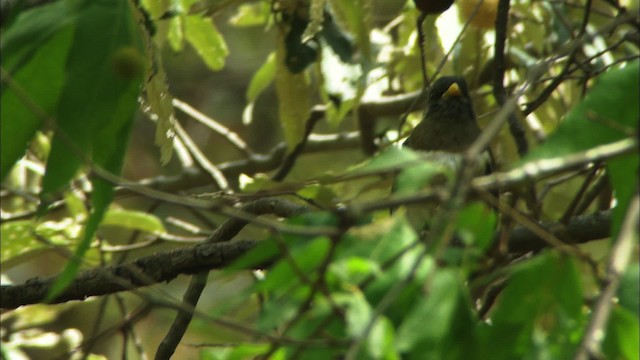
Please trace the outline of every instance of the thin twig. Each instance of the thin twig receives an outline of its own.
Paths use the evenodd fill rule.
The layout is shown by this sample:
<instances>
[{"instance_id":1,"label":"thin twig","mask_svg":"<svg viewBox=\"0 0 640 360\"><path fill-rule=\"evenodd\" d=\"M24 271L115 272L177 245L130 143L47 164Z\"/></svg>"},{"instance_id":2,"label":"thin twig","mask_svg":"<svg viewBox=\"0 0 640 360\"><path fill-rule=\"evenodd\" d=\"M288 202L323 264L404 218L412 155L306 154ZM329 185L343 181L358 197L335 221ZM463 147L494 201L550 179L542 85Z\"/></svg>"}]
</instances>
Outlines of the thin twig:
<instances>
[{"instance_id":1,"label":"thin twig","mask_svg":"<svg viewBox=\"0 0 640 360\"><path fill-rule=\"evenodd\" d=\"M176 133L196 160L210 175L217 184L220 190L226 192L230 190L228 182L222 171L213 164L207 158L200 150L196 144L177 121L174 125Z\"/></svg>"},{"instance_id":2,"label":"thin twig","mask_svg":"<svg viewBox=\"0 0 640 360\"><path fill-rule=\"evenodd\" d=\"M249 157L254 153L250 148L238 134L211 118L198 111L185 102L174 98L172 101L173 106L206 126L215 132L221 135L237 148Z\"/></svg>"}]
</instances>

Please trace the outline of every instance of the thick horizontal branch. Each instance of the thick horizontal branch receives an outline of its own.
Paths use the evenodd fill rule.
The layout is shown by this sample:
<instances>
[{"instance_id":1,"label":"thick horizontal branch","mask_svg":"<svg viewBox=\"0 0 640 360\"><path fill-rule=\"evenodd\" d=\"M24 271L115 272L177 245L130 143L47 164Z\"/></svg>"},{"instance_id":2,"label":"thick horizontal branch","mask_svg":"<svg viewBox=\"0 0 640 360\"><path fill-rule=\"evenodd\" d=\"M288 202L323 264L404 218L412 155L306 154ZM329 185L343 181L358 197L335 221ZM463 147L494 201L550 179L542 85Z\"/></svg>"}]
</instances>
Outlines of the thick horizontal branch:
<instances>
[{"instance_id":1,"label":"thick horizontal branch","mask_svg":"<svg viewBox=\"0 0 640 360\"><path fill-rule=\"evenodd\" d=\"M83 300L90 296L98 296L136 289L158 283L170 281L181 274L194 274L205 270L220 269L228 265L234 260L255 246L255 241L246 240L223 243L205 243L190 247L158 252L138 259L132 262L119 265L100 267L80 272L76 278L64 292L50 303L60 303L72 300ZM16 308L23 305L42 303L56 277L45 279L33 278L21 285L1 285L0 290L0 308L7 309Z\"/></svg>"},{"instance_id":2,"label":"thick horizontal branch","mask_svg":"<svg viewBox=\"0 0 640 360\"><path fill-rule=\"evenodd\" d=\"M566 226L551 222L541 224L542 227L550 231L559 238L570 244L577 244L610 237L611 221L611 210L607 210L598 213L574 217ZM539 250L549 245L548 243L536 235L530 230L524 227L518 226L513 229L509 239L509 252L522 253L535 250ZM497 240L499 235L497 234L495 238Z\"/></svg>"},{"instance_id":3,"label":"thick horizontal branch","mask_svg":"<svg viewBox=\"0 0 640 360\"><path fill-rule=\"evenodd\" d=\"M215 238L209 241L190 247L156 253L122 265L100 267L81 272L68 288L51 303L59 303L71 300L83 300L91 296L97 296L132 290L157 283L169 281L181 274L194 274L205 270L222 269L240 256L255 247L257 242L248 240L219 243L215 243ZM1 285L0 290L0 308L11 309L30 304L42 303L55 277L47 279L33 278L21 285ZM582 243L608 237L611 221L611 211L605 211L600 213L576 217L564 229L562 238L569 238L570 243ZM547 243L528 230L517 226L510 235L509 244L510 251L521 253L546 247ZM548 229L557 229L561 227L556 224L541 224ZM231 232L235 234L238 228L235 224Z\"/></svg>"}]
</instances>

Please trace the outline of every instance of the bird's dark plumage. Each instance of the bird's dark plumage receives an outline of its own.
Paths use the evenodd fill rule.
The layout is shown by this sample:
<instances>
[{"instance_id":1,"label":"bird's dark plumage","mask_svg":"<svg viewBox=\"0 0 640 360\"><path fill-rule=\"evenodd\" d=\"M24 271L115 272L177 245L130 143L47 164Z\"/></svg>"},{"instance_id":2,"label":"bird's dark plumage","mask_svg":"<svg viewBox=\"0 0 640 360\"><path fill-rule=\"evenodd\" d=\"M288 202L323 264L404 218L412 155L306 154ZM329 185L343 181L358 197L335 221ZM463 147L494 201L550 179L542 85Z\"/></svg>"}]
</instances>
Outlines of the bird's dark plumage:
<instances>
[{"instance_id":1,"label":"bird's dark plumage","mask_svg":"<svg viewBox=\"0 0 640 360\"><path fill-rule=\"evenodd\" d=\"M468 88L466 82L462 77L446 76L435 81L429 92L427 108L421 121L412 132L403 145L414 150L425 151L442 151L459 153L465 151L476 139L480 135L481 131L477 124Z\"/></svg>"},{"instance_id":2,"label":"bird's dark plumage","mask_svg":"<svg viewBox=\"0 0 640 360\"><path fill-rule=\"evenodd\" d=\"M427 108L420 123L415 127L408 138L404 142L403 146L422 153L423 159L427 162L444 166L454 171L462 165L462 158L460 153L465 152L481 134L481 130L477 125L469 90L465 80L461 77L448 76L440 78L434 82L429 92ZM407 205L407 218L417 231L421 231L429 227L429 223L438 209L428 204ZM491 170L493 161L488 150L483 156L486 165L478 169L477 175L488 174ZM401 191L398 186L397 177L392 189ZM427 186L434 186L433 179Z\"/></svg>"}]
</instances>

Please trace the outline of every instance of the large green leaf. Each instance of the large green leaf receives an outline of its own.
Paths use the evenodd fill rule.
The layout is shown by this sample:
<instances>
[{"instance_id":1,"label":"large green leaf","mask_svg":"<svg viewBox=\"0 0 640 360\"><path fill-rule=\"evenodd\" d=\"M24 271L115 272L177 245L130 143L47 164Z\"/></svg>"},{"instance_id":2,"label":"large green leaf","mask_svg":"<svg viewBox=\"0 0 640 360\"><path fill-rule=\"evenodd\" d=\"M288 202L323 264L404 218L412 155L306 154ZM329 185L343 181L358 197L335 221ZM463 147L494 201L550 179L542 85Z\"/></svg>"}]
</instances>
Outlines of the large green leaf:
<instances>
[{"instance_id":1,"label":"large green leaf","mask_svg":"<svg viewBox=\"0 0 640 360\"><path fill-rule=\"evenodd\" d=\"M519 266L509 281L491 315L492 327L480 329L488 331L484 343L486 354L492 354L490 358L501 359L524 358L532 355L542 346L553 346L558 353L567 356L572 353L580 336L573 334L581 329L580 324L584 321L583 304L583 294L579 272L574 261L568 257L552 252L545 252Z\"/></svg>"},{"instance_id":2,"label":"large green leaf","mask_svg":"<svg viewBox=\"0 0 640 360\"><path fill-rule=\"evenodd\" d=\"M64 187L73 177L82 163L91 158L95 165L114 174L120 173L144 73L144 61L141 49L140 29L133 18L128 0L119 0L111 2L92 2L84 8L77 20L77 28L66 64L67 76L57 109L58 128L54 137L43 183L43 199ZM53 297L72 280L112 198L114 185L98 177L93 181L92 210L76 253L50 291L49 298Z\"/></svg>"},{"instance_id":3,"label":"large green leaf","mask_svg":"<svg viewBox=\"0 0 640 360\"><path fill-rule=\"evenodd\" d=\"M424 298L417 302L409 311L399 328L396 343L399 350L403 352L410 352L415 359L423 358L446 359L461 359L463 354L474 353L472 338L473 320L470 305L466 299L461 281L455 270L449 269L443 269L437 271L433 277Z\"/></svg>"},{"instance_id":4,"label":"large green leaf","mask_svg":"<svg viewBox=\"0 0 640 360\"><path fill-rule=\"evenodd\" d=\"M64 63L70 46L74 28L75 8L66 5L65 1L60 2L26 11L19 16L14 24L2 36L2 68L7 71L12 82L7 86L3 80L0 108L1 114L0 130L1 162L0 179L4 179L13 166L24 154L29 142L42 125L43 117L50 117L54 112L64 80ZM43 86L43 79L46 79L46 86Z\"/></svg>"}]
</instances>

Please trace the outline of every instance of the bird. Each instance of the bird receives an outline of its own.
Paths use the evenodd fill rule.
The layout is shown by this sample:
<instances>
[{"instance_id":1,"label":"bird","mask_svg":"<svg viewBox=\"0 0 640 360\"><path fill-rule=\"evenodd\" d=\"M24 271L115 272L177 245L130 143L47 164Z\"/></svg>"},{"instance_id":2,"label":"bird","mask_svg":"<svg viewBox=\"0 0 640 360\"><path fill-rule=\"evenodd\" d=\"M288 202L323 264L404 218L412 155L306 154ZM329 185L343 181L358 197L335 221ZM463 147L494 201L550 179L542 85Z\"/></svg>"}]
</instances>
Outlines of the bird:
<instances>
[{"instance_id":1,"label":"bird","mask_svg":"<svg viewBox=\"0 0 640 360\"><path fill-rule=\"evenodd\" d=\"M480 135L482 131L476 122L476 118L468 86L464 78L459 76L442 76L435 81L429 89L426 109L419 124L413 129L403 144L403 148L408 148L420 154L423 165L445 167L455 174L462 162L462 153L468 149ZM435 215L435 207L423 204L407 205L407 217L412 226L420 233L428 227L429 220ZM397 175L393 185L395 190L403 191L405 195L409 191L418 191L426 186L436 187L444 185L442 178L438 177L429 179L426 184L418 185L411 183L417 180L415 172L404 183L410 190L400 188L403 174ZM493 157L488 149L482 157L483 167L477 171L476 175L482 175L490 173L493 169Z\"/></svg>"}]
</instances>

